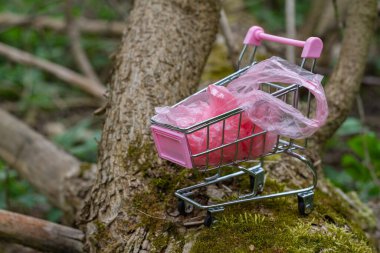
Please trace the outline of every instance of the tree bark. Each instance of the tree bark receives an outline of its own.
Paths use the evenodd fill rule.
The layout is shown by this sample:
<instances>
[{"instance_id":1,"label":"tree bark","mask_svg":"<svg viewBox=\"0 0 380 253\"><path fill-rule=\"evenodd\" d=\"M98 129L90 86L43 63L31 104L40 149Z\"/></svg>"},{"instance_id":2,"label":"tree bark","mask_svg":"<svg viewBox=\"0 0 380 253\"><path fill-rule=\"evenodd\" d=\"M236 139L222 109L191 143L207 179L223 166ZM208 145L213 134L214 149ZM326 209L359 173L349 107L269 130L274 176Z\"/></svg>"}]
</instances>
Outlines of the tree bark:
<instances>
[{"instance_id":1,"label":"tree bark","mask_svg":"<svg viewBox=\"0 0 380 253\"><path fill-rule=\"evenodd\" d=\"M131 211L133 195L148 191L149 178L145 175L150 168L154 170L162 165L155 152L152 143L149 130L150 120L156 106L170 105L194 92L201 73L217 32L219 21L220 3L216 0L195 1L185 0L162 0L148 1L136 1L127 23L127 29L115 59L115 65L110 83L111 90L102 137L99 149L99 172L86 206L83 210L81 220L85 225L88 249L92 252L138 252L147 234L147 228L138 226L139 217ZM107 231L106 236L100 233L105 230Z\"/></svg>"},{"instance_id":2,"label":"tree bark","mask_svg":"<svg viewBox=\"0 0 380 253\"><path fill-rule=\"evenodd\" d=\"M313 0L311 4L310 8L306 16L304 23L300 29L299 36L300 39L309 37L310 35L314 33L318 24L321 19L321 17L325 10L328 5L331 9L331 6L329 6L328 0Z\"/></svg>"}]
</instances>

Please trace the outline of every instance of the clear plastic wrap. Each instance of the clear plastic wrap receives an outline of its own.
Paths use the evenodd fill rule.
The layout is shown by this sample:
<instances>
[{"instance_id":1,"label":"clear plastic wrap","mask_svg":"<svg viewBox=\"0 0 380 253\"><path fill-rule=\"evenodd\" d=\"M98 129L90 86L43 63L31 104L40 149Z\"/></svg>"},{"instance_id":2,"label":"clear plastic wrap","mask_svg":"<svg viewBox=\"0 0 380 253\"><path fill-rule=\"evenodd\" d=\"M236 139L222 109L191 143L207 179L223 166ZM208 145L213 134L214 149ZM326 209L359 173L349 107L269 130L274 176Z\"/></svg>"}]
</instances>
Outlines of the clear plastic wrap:
<instances>
[{"instance_id":1,"label":"clear plastic wrap","mask_svg":"<svg viewBox=\"0 0 380 253\"><path fill-rule=\"evenodd\" d=\"M324 91L321 83L323 76L312 73L296 65L290 63L278 57L272 57L253 66L243 75L229 84L228 88L238 100L238 104L247 112L248 116L252 121L263 129L267 130L286 137L297 139L309 137L321 126L325 123L328 115L328 107ZM299 110L277 98L269 94L258 89L260 83L269 83L274 82L285 84L296 84L307 89L314 95L316 102L316 108L315 117L310 119L303 115Z\"/></svg>"}]
</instances>

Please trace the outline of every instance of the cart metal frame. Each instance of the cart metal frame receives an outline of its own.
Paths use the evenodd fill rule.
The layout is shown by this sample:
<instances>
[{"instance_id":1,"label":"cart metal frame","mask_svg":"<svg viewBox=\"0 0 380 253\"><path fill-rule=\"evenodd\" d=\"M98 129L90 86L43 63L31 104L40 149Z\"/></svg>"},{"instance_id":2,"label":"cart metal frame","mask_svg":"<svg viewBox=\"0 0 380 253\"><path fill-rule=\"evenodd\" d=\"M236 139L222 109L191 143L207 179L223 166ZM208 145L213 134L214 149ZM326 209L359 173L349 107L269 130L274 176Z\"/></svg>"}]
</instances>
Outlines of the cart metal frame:
<instances>
[{"instance_id":1,"label":"cart metal frame","mask_svg":"<svg viewBox=\"0 0 380 253\"><path fill-rule=\"evenodd\" d=\"M311 160L300 152L307 147L307 138L301 144L293 139L285 138L281 136L277 136L277 141L272 151L260 157L258 164L251 167L245 167L241 163L252 161L252 157L227 163L223 163L223 150L227 147L236 145L235 158L238 157L238 143L245 141L250 140L250 154L251 156L254 137L262 136L265 148L266 131L262 131L258 133L251 132L252 134L243 138L239 138L240 126L244 109L237 108L212 118L208 119L186 128L181 128L157 122L152 118L151 123L155 125L173 130L188 135L206 128L207 134L207 147L205 151L195 154L190 154L192 163L195 164L194 159L202 156L206 156L206 164L196 169L204 172L211 171L217 171L214 176L206 178L203 182L177 190L174 195L179 199L178 208L181 214L191 213L194 207L207 210L207 214L203 224L210 226L213 222L213 213L223 211L226 206L253 201L287 196L292 195L297 195L299 212L304 215L309 214L313 208L313 204L314 190L317 184L317 174L316 169ZM264 167L264 157L271 156L278 154L285 154L297 159L304 163L312 176L309 186L303 188L268 194L266 195L258 195L263 191L265 182ZM310 71L313 72L316 64L316 60L320 54L315 55L315 47L321 52L322 48L321 44L315 45L316 38L322 43L318 38L311 37L306 41L293 40L271 35L265 34L262 28L254 26L250 29L245 40L245 44L240 54L238 62L239 67L244 59L248 57L248 65L239 69L239 70L215 83L215 85L227 86L230 82L246 72L251 66L256 63L254 59L261 40L268 40L295 46L303 47L302 60L300 65L303 69L307 60L312 60ZM191 198L197 189L205 187L209 185L220 183L247 174L250 178L251 193L247 194L241 195L235 199L213 204L206 205L202 204ZM261 83L260 89L282 100L298 109L300 98L300 86L296 84L290 85L271 83ZM239 129L238 135L235 141L228 143L224 143L224 129L226 120L239 114ZM221 145L214 148L209 148L209 136L210 126L221 122L223 126L222 134L223 133ZM221 154L220 164L211 166L209 163L209 154L219 150ZM307 97L305 114L310 117L312 108L311 105L311 93L307 92ZM223 175L223 169L227 167L234 168L234 172L229 174ZM305 47L307 51L308 40L315 44L309 47L309 53L305 53ZM261 37L254 37L257 39L256 44L252 36L260 32ZM172 106L174 107L187 101L191 96ZM194 95L206 91L206 87L194 94Z\"/></svg>"}]
</instances>

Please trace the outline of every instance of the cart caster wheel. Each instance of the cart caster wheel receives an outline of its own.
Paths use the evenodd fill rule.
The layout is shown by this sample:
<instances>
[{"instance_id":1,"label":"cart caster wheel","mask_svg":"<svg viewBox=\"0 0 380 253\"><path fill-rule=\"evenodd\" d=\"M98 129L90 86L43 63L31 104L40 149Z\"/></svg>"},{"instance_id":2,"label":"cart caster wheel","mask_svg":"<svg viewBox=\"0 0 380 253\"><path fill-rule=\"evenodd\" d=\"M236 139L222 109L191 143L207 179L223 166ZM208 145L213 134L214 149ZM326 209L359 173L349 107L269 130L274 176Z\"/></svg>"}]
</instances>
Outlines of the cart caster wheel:
<instances>
[{"instance_id":1,"label":"cart caster wheel","mask_svg":"<svg viewBox=\"0 0 380 253\"><path fill-rule=\"evenodd\" d=\"M250 175L250 185L251 189L255 196L263 192L264 188L264 174L263 172L254 176Z\"/></svg>"},{"instance_id":2,"label":"cart caster wheel","mask_svg":"<svg viewBox=\"0 0 380 253\"><path fill-rule=\"evenodd\" d=\"M313 198L314 194L312 191L308 191L310 192L299 193L297 197L298 197L298 209L300 214L305 216L306 215L310 214L313 208Z\"/></svg>"},{"instance_id":3,"label":"cart caster wheel","mask_svg":"<svg viewBox=\"0 0 380 253\"><path fill-rule=\"evenodd\" d=\"M256 180L254 176L250 176L250 184L251 190L256 192L255 196L256 195L262 193L264 189L264 185L263 182L262 182L256 186L255 185L255 180Z\"/></svg>"},{"instance_id":4,"label":"cart caster wheel","mask_svg":"<svg viewBox=\"0 0 380 253\"><path fill-rule=\"evenodd\" d=\"M181 199L179 199L178 202L178 210L181 215L185 215L189 214L194 210L194 206L192 204L188 203Z\"/></svg>"},{"instance_id":5,"label":"cart caster wheel","mask_svg":"<svg viewBox=\"0 0 380 253\"><path fill-rule=\"evenodd\" d=\"M210 227L212 225L213 221L214 220L212 215L211 212L207 211L207 214L204 220L204 224L206 227Z\"/></svg>"}]
</instances>

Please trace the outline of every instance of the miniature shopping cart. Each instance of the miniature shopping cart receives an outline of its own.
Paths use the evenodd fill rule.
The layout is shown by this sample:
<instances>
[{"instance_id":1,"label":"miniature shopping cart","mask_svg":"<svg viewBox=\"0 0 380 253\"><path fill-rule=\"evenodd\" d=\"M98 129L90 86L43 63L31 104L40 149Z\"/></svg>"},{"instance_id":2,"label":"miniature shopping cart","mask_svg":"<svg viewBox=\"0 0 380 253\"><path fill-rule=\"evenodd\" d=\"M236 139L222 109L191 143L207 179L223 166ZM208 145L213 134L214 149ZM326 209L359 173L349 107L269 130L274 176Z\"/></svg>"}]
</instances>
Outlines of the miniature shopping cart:
<instances>
[{"instance_id":1,"label":"miniature shopping cart","mask_svg":"<svg viewBox=\"0 0 380 253\"><path fill-rule=\"evenodd\" d=\"M271 151L261 155L257 160L250 155L243 159L225 162L221 159L218 165L209 163L209 155L213 152L221 152L221 157L225 148L236 146L236 158L239 143L250 141L250 149L252 149L253 143L259 137L263 138L263 145L265 146L266 131L254 132L248 136L238 137L233 141L228 143L224 143L224 128L227 120L233 117L240 117L239 128L244 110L239 107L217 116L195 124L189 127L183 128L157 122L152 118L152 131L155 143L160 157L185 167L197 169L203 171L216 171L215 175L207 178L202 182L176 191L175 196L179 199L178 207L180 214L186 214L192 212L194 206L201 209L208 209L204 224L209 227L213 221L212 213L223 211L226 206L246 202L292 195L298 195L298 211L304 215L310 213L313 207L313 201L314 189L317 183L317 174L312 162L298 151L305 149L307 145L307 140L295 140L281 136L277 136L276 143ZM312 175L312 181L309 186L305 188L292 190L264 195L259 195L263 191L265 180L263 167L264 157L281 153L286 154L303 162ZM313 72L318 57L319 59L323 46L322 41L316 37L311 37L304 41L285 38L268 34L260 27L254 26L249 29L244 41L244 46L240 54L238 66L245 60L248 64L234 73L215 83L215 85L225 86L248 70L252 64L256 64L254 60L257 49L263 40L270 41L302 48L302 62L300 66L304 68L307 60L311 60L310 71ZM197 189L245 175L249 176L250 187L249 194L240 194L234 199L230 199L219 203L203 204L191 197ZM297 84L289 85L270 83L261 83L259 89L297 108L302 95L306 102L304 112L309 118L312 114L311 97L310 92ZM189 146L188 136L198 131L207 131L206 151L196 153L192 153ZM222 136L220 145L216 147L210 147L210 128L215 124L223 125ZM205 157L205 164L201 166L196 165L195 160L200 157ZM190 96L172 107L177 106L189 100ZM205 92L206 88L196 93ZM229 171L226 175L225 171Z\"/></svg>"}]
</instances>

